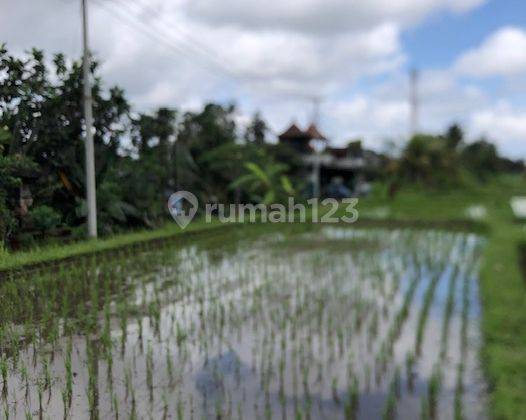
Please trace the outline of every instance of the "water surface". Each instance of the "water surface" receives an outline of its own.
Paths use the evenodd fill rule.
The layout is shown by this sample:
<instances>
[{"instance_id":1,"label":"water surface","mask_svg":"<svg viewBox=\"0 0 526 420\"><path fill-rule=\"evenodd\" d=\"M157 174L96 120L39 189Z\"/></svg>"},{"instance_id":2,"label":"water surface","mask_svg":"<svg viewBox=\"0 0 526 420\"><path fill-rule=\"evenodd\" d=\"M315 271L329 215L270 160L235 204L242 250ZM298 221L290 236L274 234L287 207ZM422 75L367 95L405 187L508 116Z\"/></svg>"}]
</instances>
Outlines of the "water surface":
<instances>
[{"instance_id":1,"label":"water surface","mask_svg":"<svg viewBox=\"0 0 526 420\"><path fill-rule=\"evenodd\" d=\"M243 233L196 240L191 244L170 246L120 256L38 276L30 281L64 285L55 293L35 288L34 313L23 321L14 317L4 324L1 337L8 371L1 406L6 417L25 418L30 415L46 418L248 418L327 418L419 418L425 414L435 418L484 418L484 386L477 357L480 344L478 287L477 276L482 239L472 234L417 230L388 230L327 227L318 229L274 230L269 233L249 228ZM12 336L18 337L21 344L13 349Z\"/></svg>"}]
</instances>

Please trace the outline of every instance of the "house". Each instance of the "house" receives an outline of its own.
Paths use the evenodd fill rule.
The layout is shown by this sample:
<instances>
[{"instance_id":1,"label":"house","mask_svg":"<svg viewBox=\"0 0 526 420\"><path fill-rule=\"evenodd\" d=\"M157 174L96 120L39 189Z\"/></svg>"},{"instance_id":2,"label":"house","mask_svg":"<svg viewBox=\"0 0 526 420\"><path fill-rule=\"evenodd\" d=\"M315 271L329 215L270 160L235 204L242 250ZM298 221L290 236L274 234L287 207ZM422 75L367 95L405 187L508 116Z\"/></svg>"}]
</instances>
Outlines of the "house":
<instances>
[{"instance_id":1,"label":"house","mask_svg":"<svg viewBox=\"0 0 526 420\"><path fill-rule=\"evenodd\" d=\"M309 178L318 158L320 165L320 175L321 189L326 192L330 190L330 186L334 184L343 185L353 190L357 189L358 184L370 178L370 174L381 165L381 157L376 153L362 148L361 141L351 141L344 147L330 147L328 138L322 134L315 124L311 124L303 131L295 122L278 136L279 142L288 146L298 153L299 157L305 168L304 175ZM312 145L313 140L319 140L326 144L320 155L316 154Z\"/></svg>"}]
</instances>

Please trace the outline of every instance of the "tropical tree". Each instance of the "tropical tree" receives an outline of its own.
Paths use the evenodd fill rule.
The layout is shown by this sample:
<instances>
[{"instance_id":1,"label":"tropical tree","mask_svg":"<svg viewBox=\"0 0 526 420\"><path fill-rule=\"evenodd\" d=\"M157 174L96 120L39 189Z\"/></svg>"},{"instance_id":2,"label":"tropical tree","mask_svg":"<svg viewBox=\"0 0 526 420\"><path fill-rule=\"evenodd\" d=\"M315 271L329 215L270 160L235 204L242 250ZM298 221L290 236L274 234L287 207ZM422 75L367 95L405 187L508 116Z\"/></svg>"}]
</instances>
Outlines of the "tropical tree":
<instances>
[{"instance_id":1,"label":"tropical tree","mask_svg":"<svg viewBox=\"0 0 526 420\"><path fill-rule=\"evenodd\" d=\"M20 220L22 214L20 206L20 189L22 185L22 176L35 170L35 164L20 154L12 155L8 155L8 148L11 143L11 136L8 131L0 127L0 248L3 248L9 241L18 228Z\"/></svg>"},{"instance_id":2,"label":"tropical tree","mask_svg":"<svg viewBox=\"0 0 526 420\"><path fill-rule=\"evenodd\" d=\"M462 160L465 166L480 180L486 180L490 175L499 172L501 160L496 149L495 145L489 142L485 139L481 139L467 145L462 151Z\"/></svg>"},{"instance_id":3,"label":"tropical tree","mask_svg":"<svg viewBox=\"0 0 526 420\"><path fill-rule=\"evenodd\" d=\"M448 148L453 149L457 149L461 146L463 141L464 135L462 128L457 124L452 124L447 130L445 134L445 140Z\"/></svg>"},{"instance_id":4,"label":"tropical tree","mask_svg":"<svg viewBox=\"0 0 526 420\"><path fill-rule=\"evenodd\" d=\"M419 134L412 137L405 147L401 155L397 166L398 178L403 181L435 187L441 187L453 184L458 183L459 177L458 153L450 147L447 141L441 136L436 136L423 134Z\"/></svg>"},{"instance_id":5,"label":"tropical tree","mask_svg":"<svg viewBox=\"0 0 526 420\"><path fill-rule=\"evenodd\" d=\"M225 197L225 192L231 169L235 167L239 149L236 143L236 125L234 119L235 109L233 105L224 106L210 103L205 105L201 112L188 112L184 114L179 126L175 147L179 166L176 170L179 175L178 184L182 184L185 189L201 192L205 199L212 197L220 199Z\"/></svg>"},{"instance_id":6,"label":"tropical tree","mask_svg":"<svg viewBox=\"0 0 526 420\"><path fill-rule=\"evenodd\" d=\"M250 123L247 127L245 133L245 141L256 144L261 146L265 144L266 133L268 129L266 122L262 119L260 113L256 112L253 118Z\"/></svg>"},{"instance_id":7,"label":"tropical tree","mask_svg":"<svg viewBox=\"0 0 526 420\"><path fill-rule=\"evenodd\" d=\"M38 50L32 50L24 59L11 56L3 46L0 50L0 126L5 127L11 136L3 154L10 156L23 156L37 166L38 174L29 186L35 206L48 206L58 212L65 223L70 226L78 226L84 223L85 206L84 147L83 135L84 129L82 99L82 68L80 62L67 63L64 56L60 54L54 55L51 65L47 66L44 54ZM119 151L123 134L127 131L127 126L129 106L122 90L115 87L105 91L99 78L95 76L92 95L94 99L94 136L97 186L103 186L120 159ZM110 209L101 201L99 210L102 216ZM95 75L98 65L94 60L91 70Z\"/></svg>"}]
</instances>

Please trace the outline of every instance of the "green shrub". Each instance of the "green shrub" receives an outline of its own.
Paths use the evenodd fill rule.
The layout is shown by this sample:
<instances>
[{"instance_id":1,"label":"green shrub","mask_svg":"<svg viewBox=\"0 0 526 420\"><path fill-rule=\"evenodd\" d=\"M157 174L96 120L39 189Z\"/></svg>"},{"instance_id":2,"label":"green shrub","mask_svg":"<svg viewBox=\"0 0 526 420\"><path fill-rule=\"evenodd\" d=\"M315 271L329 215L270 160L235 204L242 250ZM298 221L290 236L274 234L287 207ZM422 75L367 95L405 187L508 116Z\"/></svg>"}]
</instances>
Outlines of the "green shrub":
<instances>
[{"instance_id":1,"label":"green shrub","mask_svg":"<svg viewBox=\"0 0 526 420\"><path fill-rule=\"evenodd\" d=\"M49 206L44 205L33 208L30 213L31 218L34 228L42 232L48 231L57 227L61 224L61 215Z\"/></svg>"}]
</instances>

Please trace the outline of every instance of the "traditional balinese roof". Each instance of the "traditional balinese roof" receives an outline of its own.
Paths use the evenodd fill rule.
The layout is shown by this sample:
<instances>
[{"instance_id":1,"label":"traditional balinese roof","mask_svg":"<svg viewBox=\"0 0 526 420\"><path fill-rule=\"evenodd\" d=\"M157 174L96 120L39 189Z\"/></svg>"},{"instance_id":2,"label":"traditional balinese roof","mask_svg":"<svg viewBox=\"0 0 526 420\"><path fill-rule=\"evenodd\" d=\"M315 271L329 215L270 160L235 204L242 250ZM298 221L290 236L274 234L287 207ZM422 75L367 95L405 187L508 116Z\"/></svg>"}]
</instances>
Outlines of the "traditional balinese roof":
<instances>
[{"instance_id":1,"label":"traditional balinese roof","mask_svg":"<svg viewBox=\"0 0 526 420\"><path fill-rule=\"evenodd\" d=\"M290 127L281 134L279 136L280 139L310 139L310 136L305 132L300 129L297 125L293 123Z\"/></svg>"},{"instance_id":2,"label":"traditional balinese roof","mask_svg":"<svg viewBox=\"0 0 526 420\"><path fill-rule=\"evenodd\" d=\"M280 140L295 139L308 140L316 139L327 140L327 138L320 133L316 125L312 124L304 131L299 128L294 122L289 128L279 135Z\"/></svg>"},{"instance_id":3,"label":"traditional balinese roof","mask_svg":"<svg viewBox=\"0 0 526 420\"><path fill-rule=\"evenodd\" d=\"M314 123L312 123L307 129L305 132L306 133L311 137L311 139L327 140L327 138L322 134L320 132Z\"/></svg>"}]
</instances>

